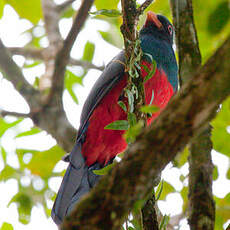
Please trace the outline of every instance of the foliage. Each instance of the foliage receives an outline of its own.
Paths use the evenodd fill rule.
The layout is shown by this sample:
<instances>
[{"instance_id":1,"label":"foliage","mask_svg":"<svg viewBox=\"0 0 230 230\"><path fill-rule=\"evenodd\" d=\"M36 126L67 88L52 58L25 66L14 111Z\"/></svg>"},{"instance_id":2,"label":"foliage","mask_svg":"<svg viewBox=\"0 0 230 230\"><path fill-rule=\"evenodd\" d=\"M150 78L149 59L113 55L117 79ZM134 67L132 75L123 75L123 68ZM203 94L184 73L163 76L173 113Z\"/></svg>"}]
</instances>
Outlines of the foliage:
<instances>
[{"instance_id":1,"label":"foliage","mask_svg":"<svg viewBox=\"0 0 230 230\"><path fill-rule=\"evenodd\" d=\"M64 172L54 172L55 166L64 154L64 151L57 144L43 151L39 151L35 149L27 149L17 148L13 154L4 146L4 140L10 132L15 134L10 138L16 141L23 137L32 138L43 131L35 126L31 128L22 129L18 126L26 119L15 119L8 118L0 118L0 157L2 164L0 175L0 182L6 182L11 179L17 180L18 190L16 191L9 204L16 203L19 215L19 221L24 224L28 224L30 220L31 211L34 206L38 204L42 205L47 217L50 216L50 210L48 202L54 198L55 193L51 188L48 183L50 179L63 175ZM205 61L223 41L229 32L230 22L230 14L229 1L225 0L211 0L209 1L194 1L194 14L203 61ZM42 41L48 35L42 34L36 35L35 31L40 28L44 29L43 14L40 0L22 0L18 1L8 0L0 0L0 18L4 17L4 9L8 4L14 9L21 19L28 20L32 26L24 32L30 38L25 47L43 48ZM108 25L106 31L98 30L102 40L117 48L122 48L123 44L121 34L119 30L121 23L119 0L110 1L102 0L96 0L89 21L93 19L104 22ZM221 106L216 117L212 122L213 129L212 134L213 148L223 156L230 157L230 97ZM179 193L183 200L183 212L185 213L188 206L187 196L188 192L187 183L187 174L183 172L187 165L188 150L184 149L173 162L173 167L178 170L179 178L182 187L178 188L168 181L164 183L159 200L164 201L171 193ZM129 110L128 121L117 121L105 127L111 129L128 130L126 133L126 138L129 143L134 142L143 124L136 121L133 115L133 103L135 94L131 90L127 90L126 94L128 98ZM77 105L81 96L76 89L79 85L84 86L83 81L89 70L79 71L68 66L65 77L65 89ZM230 214L230 192L222 198L215 197L217 207L216 210L216 225L215 229L223 229L223 224L229 220ZM104 50L97 51L97 45L90 36L84 44L83 52L80 59L95 64L96 55L103 55ZM163 14L171 19L169 4L167 0L157 0L147 9ZM30 59L25 61L22 70L31 69L40 65L42 61L32 60ZM75 13L74 7L70 7L61 14L62 20L71 20ZM150 113L156 112L158 108L151 106L146 106L141 108L141 112ZM221 178L220 171L221 166L217 164L214 171L214 179L217 181ZM13 166L9 161L11 153L16 157L18 162L18 167ZM0 230L12 230L13 226L9 223L3 222ZM166 215L161 224L161 230L167 224L168 218ZM228 170L224 176L226 180L230 180L230 169L228 165ZM128 229L135 229L135 217ZM29 178L29 184L24 184L22 178ZM97 173L102 174L107 173L111 167ZM121 102L119 104L123 109L127 111L125 104ZM41 78L39 74L32 84L37 86L36 80ZM149 76L151 76L156 66L152 69ZM37 187L35 183L42 184ZM140 23L143 23L143 17Z\"/></svg>"}]
</instances>

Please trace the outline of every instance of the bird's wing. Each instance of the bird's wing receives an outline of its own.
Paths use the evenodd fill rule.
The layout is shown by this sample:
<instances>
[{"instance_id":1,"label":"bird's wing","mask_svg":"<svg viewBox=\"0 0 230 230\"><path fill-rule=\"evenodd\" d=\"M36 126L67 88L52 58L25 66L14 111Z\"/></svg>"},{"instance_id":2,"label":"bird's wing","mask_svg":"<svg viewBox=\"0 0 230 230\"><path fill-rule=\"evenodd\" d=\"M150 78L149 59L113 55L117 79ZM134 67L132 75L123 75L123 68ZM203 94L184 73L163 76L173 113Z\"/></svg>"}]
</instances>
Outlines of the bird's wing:
<instances>
[{"instance_id":1,"label":"bird's wing","mask_svg":"<svg viewBox=\"0 0 230 230\"><path fill-rule=\"evenodd\" d=\"M103 72L99 78L96 82L87 98L83 107L82 113L81 115L80 126L77 139L80 140L82 135L86 129L87 127L87 122L91 115L94 110L100 102L105 95L110 91L117 82L123 78L124 74L125 64L124 66L125 58L124 51L121 51L105 68Z\"/></svg>"}]
</instances>

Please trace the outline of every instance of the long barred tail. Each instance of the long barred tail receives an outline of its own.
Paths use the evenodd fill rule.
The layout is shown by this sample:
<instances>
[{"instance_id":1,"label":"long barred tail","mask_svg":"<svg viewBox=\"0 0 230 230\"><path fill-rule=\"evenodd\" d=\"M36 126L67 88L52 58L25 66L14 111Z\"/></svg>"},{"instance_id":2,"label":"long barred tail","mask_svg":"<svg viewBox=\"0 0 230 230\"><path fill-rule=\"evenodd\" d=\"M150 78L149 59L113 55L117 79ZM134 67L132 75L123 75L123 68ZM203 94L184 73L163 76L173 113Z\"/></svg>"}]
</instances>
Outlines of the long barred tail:
<instances>
[{"instance_id":1,"label":"long barred tail","mask_svg":"<svg viewBox=\"0 0 230 230\"><path fill-rule=\"evenodd\" d=\"M96 164L90 168L86 165L81 153L81 144L76 144L73 150L70 155L70 162L65 174L59 190L54 204L52 210L51 214L52 218L57 225L60 225L66 215L69 215L76 205L76 204L83 195L89 192L91 188L95 185L99 178L100 177L96 175L91 171L100 168L100 166Z\"/></svg>"}]
</instances>

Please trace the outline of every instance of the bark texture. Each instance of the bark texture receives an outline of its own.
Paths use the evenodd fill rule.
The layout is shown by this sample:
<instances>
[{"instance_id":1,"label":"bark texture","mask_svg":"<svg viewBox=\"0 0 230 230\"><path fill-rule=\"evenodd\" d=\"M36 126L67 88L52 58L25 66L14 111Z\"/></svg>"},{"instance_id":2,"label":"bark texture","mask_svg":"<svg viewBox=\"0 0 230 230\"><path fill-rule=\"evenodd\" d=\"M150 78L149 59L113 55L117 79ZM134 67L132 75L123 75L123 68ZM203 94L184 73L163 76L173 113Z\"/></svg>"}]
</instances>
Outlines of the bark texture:
<instances>
[{"instance_id":1,"label":"bark texture","mask_svg":"<svg viewBox=\"0 0 230 230\"><path fill-rule=\"evenodd\" d=\"M214 229L215 217L215 206L212 194L212 180L213 166L211 158L212 143L210 138L211 134L211 130L208 125L206 129L194 139L190 146L189 169L189 206L188 211L189 219L189 223L191 230L205 229L210 230ZM201 56L193 15L192 0L171 0L174 23L176 27L176 32L177 44L179 55L179 70L181 82L182 85L190 79L192 75L201 65ZM200 185L200 193L197 189L198 184ZM203 197L207 197L204 202Z\"/></svg>"}]
</instances>

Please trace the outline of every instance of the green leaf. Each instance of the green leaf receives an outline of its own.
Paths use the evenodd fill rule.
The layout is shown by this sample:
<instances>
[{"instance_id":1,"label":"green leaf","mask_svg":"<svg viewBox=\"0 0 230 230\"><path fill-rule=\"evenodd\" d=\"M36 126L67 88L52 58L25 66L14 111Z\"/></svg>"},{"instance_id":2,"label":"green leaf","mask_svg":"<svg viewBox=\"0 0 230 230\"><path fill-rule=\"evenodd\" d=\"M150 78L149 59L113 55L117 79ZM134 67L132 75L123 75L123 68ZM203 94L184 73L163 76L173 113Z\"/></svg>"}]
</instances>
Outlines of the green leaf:
<instances>
[{"instance_id":1,"label":"green leaf","mask_svg":"<svg viewBox=\"0 0 230 230\"><path fill-rule=\"evenodd\" d=\"M21 18L23 18L27 19L33 23L34 24L38 23L38 22L42 17L42 11L41 4L41 0L22 0L18 1L14 0L5 0L5 2L11 5L17 12Z\"/></svg>"},{"instance_id":2,"label":"green leaf","mask_svg":"<svg viewBox=\"0 0 230 230\"><path fill-rule=\"evenodd\" d=\"M130 127L131 127L137 124L137 122L136 115L134 113L130 113L129 111L128 116L128 122Z\"/></svg>"},{"instance_id":3,"label":"green leaf","mask_svg":"<svg viewBox=\"0 0 230 230\"><path fill-rule=\"evenodd\" d=\"M160 109L160 108L154 105L145 105L141 107L140 110L141 112L146 113L151 113L151 114L159 111Z\"/></svg>"},{"instance_id":4,"label":"green leaf","mask_svg":"<svg viewBox=\"0 0 230 230\"><path fill-rule=\"evenodd\" d=\"M171 193L175 192L175 188L171 185L165 181L164 182L163 186L161 183L157 188L156 194L157 194L159 195L156 195L156 199L157 198L161 200L165 200L167 195L170 193ZM159 196L160 193L160 198Z\"/></svg>"},{"instance_id":5,"label":"green leaf","mask_svg":"<svg viewBox=\"0 0 230 230\"><path fill-rule=\"evenodd\" d=\"M156 69L157 65L155 60L153 58L151 54L145 53L143 54L148 57L149 57L150 61L151 59L152 66L151 64L151 69L150 69L146 66L145 65L141 65L147 73L147 75L144 79L144 83L146 82L153 77L156 71Z\"/></svg>"},{"instance_id":6,"label":"green leaf","mask_svg":"<svg viewBox=\"0 0 230 230\"><path fill-rule=\"evenodd\" d=\"M104 40L109 43L121 49L122 49L123 45L123 41L119 33L119 31L116 26L112 25L110 25L110 29L109 30L105 32L106 31L98 31Z\"/></svg>"},{"instance_id":7,"label":"green leaf","mask_svg":"<svg viewBox=\"0 0 230 230\"><path fill-rule=\"evenodd\" d=\"M108 7L108 3L109 5L109 7L112 8L117 8L117 6L119 2L119 0L108 1L110 2L103 0L96 0L95 3L95 5L98 10L100 9L104 9Z\"/></svg>"},{"instance_id":8,"label":"green leaf","mask_svg":"<svg viewBox=\"0 0 230 230\"><path fill-rule=\"evenodd\" d=\"M2 146L1 148L1 153L4 164L6 164L7 160L7 154L4 148Z\"/></svg>"},{"instance_id":9,"label":"green leaf","mask_svg":"<svg viewBox=\"0 0 230 230\"><path fill-rule=\"evenodd\" d=\"M99 170L93 170L93 173L97 175L107 175L111 169L115 166L115 163L111 163L113 164L110 164L103 168Z\"/></svg>"},{"instance_id":10,"label":"green leaf","mask_svg":"<svg viewBox=\"0 0 230 230\"><path fill-rule=\"evenodd\" d=\"M180 167L178 168L182 167L188 160L189 152L189 150L187 146L183 151L183 152L178 153L176 157L175 157L173 161L173 165L176 167Z\"/></svg>"},{"instance_id":11,"label":"green leaf","mask_svg":"<svg viewBox=\"0 0 230 230\"><path fill-rule=\"evenodd\" d=\"M17 170L12 167L8 165L6 165L2 171L0 173L0 181L6 181L12 178L15 178L17 174Z\"/></svg>"},{"instance_id":12,"label":"green leaf","mask_svg":"<svg viewBox=\"0 0 230 230\"><path fill-rule=\"evenodd\" d=\"M70 7L65 11L64 12L61 17L64 18L72 18L74 16L75 12L75 10L71 7Z\"/></svg>"},{"instance_id":13,"label":"green leaf","mask_svg":"<svg viewBox=\"0 0 230 230\"><path fill-rule=\"evenodd\" d=\"M136 139L136 137L140 134L142 127L143 129L144 123L143 121L139 121L136 125L129 127L129 128L126 132L124 136L125 136L126 141L129 143L133 143Z\"/></svg>"},{"instance_id":14,"label":"green leaf","mask_svg":"<svg viewBox=\"0 0 230 230\"><path fill-rule=\"evenodd\" d=\"M164 180L162 180L158 187L155 198L155 201L158 201L161 195L163 190Z\"/></svg>"},{"instance_id":15,"label":"green leaf","mask_svg":"<svg viewBox=\"0 0 230 230\"><path fill-rule=\"evenodd\" d=\"M129 124L127 120L119 120L115 121L111 123L104 127L104 129L119 130L127 130L129 128Z\"/></svg>"},{"instance_id":16,"label":"green leaf","mask_svg":"<svg viewBox=\"0 0 230 230\"><path fill-rule=\"evenodd\" d=\"M0 230L13 230L14 229L12 225L6 222L4 222L1 227Z\"/></svg>"},{"instance_id":17,"label":"green leaf","mask_svg":"<svg viewBox=\"0 0 230 230\"><path fill-rule=\"evenodd\" d=\"M20 123L23 119L21 118L22 119L17 119L16 121L9 123L4 120L5 119L0 118L0 128L1 126L0 133L0 137L2 137L5 132L10 128L15 126Z\"/></svg>"},{"instance_id":18,"label":"green leaf","mask_svg":"<svg viewBox=\"0 0 230 230\"><path fill-rule=\"evenodd\" d=\"M65 153L60 147L56 145L48 150L41 152L38 151L33 153L32 159L31 160L28 164L27 167L31 172L33 175L37 175L44 179L50 177L52 174L53 169L56 164L61 158ZM28 150L29 153L32 153L30 152L32 151ZM24 153L26 152L24 149Z\"/></svg>"},{"instance_id":19,"label":"green leaf","mask_svg":"<svg viewBox=\"0 0 230 230\"><path fill-rule=\"evenodd\" d=\"M226 175L227 179L230 180L230 168L229 168Z\"/></svg>"},{"instance_id":20,"label":"green leaf","mask_svg":"<svg viewBox=\"0 0 230 230\"><path fill-rule=\"evenodd\" d=\"M166 228L169 222L170 218L169 216L165 215L164 215L159 227L159 230L166 230Z\"/></svg>"},{"instance_id":21,"label":"green leaf","mask_svg":"<svg viewBox=\"0 0 230 230\"><path fill-rule=\"evenodd\" d=\"M33 63L31 64L26 64L26 62L23 66L23 68L31 68L36 66L42 63L41 61L33 61Z\"/></svg>"},{"instance_id":22,"label":"green leaf","mask_svg":"<svg viewBox=\"0 0 230 230\"><path fill-rule=\"evenodd\" d=\"M8 205L10 205L12 203L16 203L17 205L19 216L19 221L24 224L28 224L30 220L31 212L33 204L31 198L27 194L19 192L12 198Z\"/></svg>"},{"instance_id":23,"label":"green leaf","mask_svg":"<svg viewBox=\"0 0 230 230\"><path fill-rule=\"evenodd\" d=\"M214 11L209 15L207 28L210 34L215 34L213 35L220 33L223 28L227 25L228 21L230 18L230 14L229 1L226 0L218 4Z\"/></svg>"},{"instance_id":24,"label":"green leaf","mask_svg":"<svg viewBox=\"0 0 230 230\"><path fill-rule=\"evenodd\" d=\"M228 99L223 102L221 109L214 120L211 123L213 127L212 134L211 138L213 143L213 148L217 151L221 153L227 155L225 156L230 157L230 135L227 130L227 127L230 126L230 97L228 97Z\"/></svg>"},{"instance_id":25,"label":"green leaf","mask_svg":"<svg viewBox=\"0 0 230 230\"><path fill-rule=\"evenodd\" d=\"M127 109L125 103L122 101L118 101L118 105L126 112L127 112Z\"/></svg>"},{"instance_id":26,"label":"green leaf","mask_svg":"<svg viewBox=\"0 0 230 230\"><path fill-rule=\"evenodd\" d=\"M213 180L217 180L218 178L218 169L216 165L214 166L213 175Z\"/></svg>"},{"instance_id":27,"label":"green leaf","mask_svg":"<svg viewBox=\"0 0 230 230\"><path fill-rule=\"evenodd\" d=\"M94 16L101 15L109 17L118 17L122 15L120 11L113 9L102 9L94 12L90 12L91 15L96 15Z\"/></svg>"},{"instance_id":28,"label":"green leaf","mask_svg":"<svg viewBox=\"0 0 230 230\"><path fill-rule=\"evenodd\" d=\"M79 77L75 75L75 74L68 70L67 69L65 76L65 86L67 90L76 104L78 104L78 100L76 95L75 94L73 90L73 88L75 84L79 84L82 85L82 77Z\"/></svg>"},{"instance_id":29,"label":"green leaf","mask_svg":"<svg viewBox=\"0 0 230 230\"><path fill-rule=\"evenodd\" d=\"M87 42L84 48L84 51L82 59L83 60L90 62L92 61L94 54L95 48L95 44L88 41Z\"/></svg>"},{"instance_id":30,"label":"green leaf","mask_svg":"<svg viewBox=\"0 0 230 230\"><path fill-rule=\"evenodd\" d=\"M28 136L40 133L41 131L39 128L35 127L34 126L31 130L23 132L17 135L16 138L27 136Z\"/></svg>"},{"instance_id":31,"label":"green leaf","mask_svg":"<svg viewBox=\"0 0 230 230\"><path fill-rule=\"evenodd\" d=\"M0 2L0 20L2 18L4 11L5 2L2 0Z\"/></svg>"}]
</instances>

